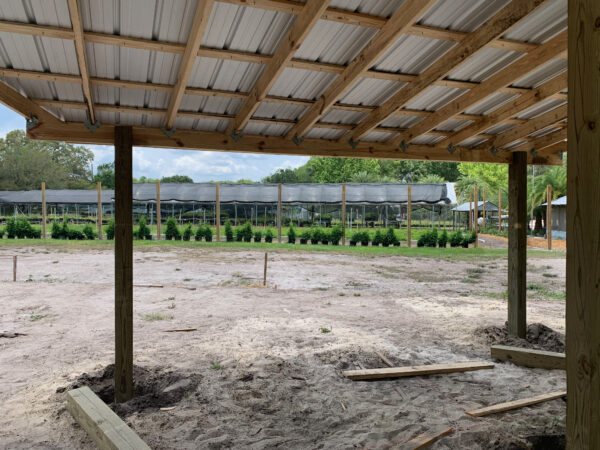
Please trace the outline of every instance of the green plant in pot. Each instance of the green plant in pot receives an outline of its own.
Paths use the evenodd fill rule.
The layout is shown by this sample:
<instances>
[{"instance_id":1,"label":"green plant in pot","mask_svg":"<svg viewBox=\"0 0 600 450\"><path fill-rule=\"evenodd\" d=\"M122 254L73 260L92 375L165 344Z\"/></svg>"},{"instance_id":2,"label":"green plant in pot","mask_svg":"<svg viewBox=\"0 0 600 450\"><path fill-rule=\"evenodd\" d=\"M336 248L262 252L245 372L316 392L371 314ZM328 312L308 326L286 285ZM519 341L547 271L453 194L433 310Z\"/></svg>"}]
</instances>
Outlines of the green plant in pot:
<instances>
[{"instance_id":1,"label":"green plant in pot","mask_svg":"<svg viewBox=\"0 0 600 450\"><path fill-rule=\"evenodd\" d=\"M288 234L288 243L293 244L295 244L296 240L296 233L295 229L291 223L290 224Z\"/></svg>"},{"instance_id":2,"label":"green plant in pot","mask_svg":"<svg viewBox=\"0 0 600 450\"><path fill-rule=\"evenodd\" d=\"M180 240L181 238L181 233L174 218L169 218L166 222L166 227L165 236L166 240Z\"/></svg>"},{"instance_id":3,"label":"green plant in pot","mask_svg":"<svg viewBox=\"0 0 600 450\"><path fill-rule=\"evenodd\" d=\"M262 240L262 231L260 230L256 230L254 233L254 242L257 243L261 242Z\"/></svg>"},{"instance_id":4,"label":"green plant in pot","mask_svg":"<svg viewBox=\"0 0 600 450\"><path fill-rule=\"evenodd\" d=\"M331 230L329 234L329 239L333 246L334 245L339 245L339 243L343 236L343 231L340 225L335 225Z\"/></svg>"},{"instance_id":5,"label":"green plant in pot","mask_svg":"<svg viewBox=\"0 0 600 450\"><path fill-rule=\"evenodd\" d=\"M307 244L308 242L311 238L311 232L310 230L306 230L302 232L300 236L300 244Z\"/></svg>"}]
</instances>

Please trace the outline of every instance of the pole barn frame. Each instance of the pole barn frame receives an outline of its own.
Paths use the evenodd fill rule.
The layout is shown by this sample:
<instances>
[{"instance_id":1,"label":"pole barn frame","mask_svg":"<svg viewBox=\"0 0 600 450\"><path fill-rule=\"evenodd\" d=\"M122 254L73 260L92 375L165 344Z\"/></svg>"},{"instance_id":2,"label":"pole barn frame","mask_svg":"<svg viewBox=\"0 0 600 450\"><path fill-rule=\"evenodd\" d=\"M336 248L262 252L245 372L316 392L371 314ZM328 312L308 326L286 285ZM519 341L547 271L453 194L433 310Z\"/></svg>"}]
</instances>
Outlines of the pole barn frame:
<instances>
[{"instance_id":1,"label":"pole barn frame","mask_svg":"<svg viewBox=\"0 0 600 450\"><path fill-rule=\"evenodd\" d=\"M132 396L132 272L131 155L133 146L268 154L510 164L509 215L509 330L522 336L525 325L525 284L526 164L560 165L566 148L572 153L568 170L569 204L568 210L567 301L567 368L568 394L567 444L569 448L600 448L600 361L598 324L600 320L600 262L596 254L600 244L600 214L587 206L597 204L600 197L600 84L600 2L596 0L568 0L568 29L554 30L554 23L539 11L549 0L512 0L470 33L420 24L421 14L448 2L404 1L389 18L330 7L326 1L300 2L260 0L244 3L243 7L269 10L297 16L294 24L277 38L272 52L239 51L202 45L213 0L199 0L185 44L140 38L122 25L119 35L85 30L79 0L68 0L71 27L48 26L42 23L17 22L0 12L0 28L32 59L37 54L27 44L32 36L70 41L60 48L78 61L79 74L70 74L71 67L56 67L53 71L29 70L37 65L0 67L0 102L27 118L27 136L32 139L63 140L76 144L115 145L116 198L115 205L115 294L116 394L118 402ZM88 69L98 63L85 54L89 43L138 51L181 55L175 85L134 81L115 72L114 78L94 77ZM354 59L343 64L323 64L317 54L298 60L296 50L321 19L379 31L370 36ZM377 70L370 62L380 57L389 44L381 37L396 38L399 30L417 40L429 38L454 42L454 47L433 61L430 67L418 75ZM198 88L190 79L191 69L200 57L264 65L264 69L253 86L226 89ZM315 99L271 95L271 86L288 84L286 68L333 74L338 78ZM506 63L482 82L474 83L468 75L463 80L446 76L486 48L523 53L516 61ZM380 106L370 106L369 98L356 98L352 105L339 102L350 93L360 97L355 88L357 78L386 80L406 84ZM237 114L219 114L178 109L184 95L241 99L242 107ZM463 94L439 108L428 105L416 110L404 107L430 87L466 90ZM169 94L169 108L150 108L144 102L125 107L113 90L135 90ZM517 40L504 37L526 17L552 30L552 36L538 44L534 35ZM39 92L56 82L81 88L83 102L67 98L39 98ZM267 118L255 114L262 102L272 102L281 107L303 107L309 112L305 118L296 113ZM526 87L518 82L568 55L568 77L561 69ZM497 93L510 94L511 100L487 114L468 114L473 106ZM355 123L327 123L326 113L337 110L362 113L364 117ZM400 116L421 119L408 128L385 126L385 121ZM133 123L152 123L144 116L159 117L160 126L123 126L118 117L133 115ZM253 135L246 123L285 126L287 131L268 131ZM338 130L338 139L310 137L318 129ZM524 119L521 113L535 106L544 106L534 118ZM101 104L94 96L98 85L110 92ZM545 99L567 100L568 107L552 108ZM455 119L471 122L465 127L440 127ZM372 132L392 134L388 140L373 139ZM97 118L100 113L119 113L111 115L101 125ZM240 0L221 0L234 8L240 8ZM203 125L193 129L178 118ZM96 29L100 19L91 16L92 28ZM486 130L498 126L498 134L486 134ZM226 122L225 131L213 124ZM400 58L396 52L382 58ZM33 6L44 9L46 1Z\"/></svg>"}]
</instances>

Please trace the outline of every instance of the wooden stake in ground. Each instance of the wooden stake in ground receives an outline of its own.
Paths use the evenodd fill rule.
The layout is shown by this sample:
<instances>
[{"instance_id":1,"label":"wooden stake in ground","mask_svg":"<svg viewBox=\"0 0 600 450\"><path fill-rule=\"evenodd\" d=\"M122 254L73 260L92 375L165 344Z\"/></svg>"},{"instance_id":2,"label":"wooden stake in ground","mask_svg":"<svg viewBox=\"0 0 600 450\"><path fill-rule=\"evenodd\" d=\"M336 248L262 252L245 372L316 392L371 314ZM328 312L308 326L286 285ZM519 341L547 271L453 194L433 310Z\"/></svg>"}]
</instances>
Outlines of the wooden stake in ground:
<instances>
[{"instance_id":1,"label":"wooden stake in ground","mask_svg":"<svg viewBox=\"0 0 600 450\"><path fill-rule=\"evenodd\" d=\"M479 417L500 412L516 409L564 397L568 394L565 390L560 392L555 392L547 394L543 394L535 397L527 398L509 402L502 403L471 411L465 412L468 415L474 417Z\"/></svg>"},{"instance_id":2,"label":"wooden stake in ground","mask_svg":"<svg viewBox=\"0 0 600 450\"><path fill-rule=\"evenodd\" d=\"M215 187L215 215L216 237L216 241L219 242L220 240L220 188L220 184L216 182Z\"/></svg>"},{"instance_id":3,"label":"wooden stake in ground","mask_svg":"<svg viewBox=\"0 0 600 450\"><path fill-rule=\"evenodd\" d=\"M476 249L478 246L478 229L479 231L478 224L479 200L479 195L478 186L475 186L474 191L474 228L476 235L474 246Z\"/></svg>"},{"instance_id":4,"label":"wooden stake in ground","mask_svg":"<svg viewBox=\"0 0 600 450\"><path fill-rule=\"evenodd\" d=\"M342 226L342 245L346 245L346 185L342 183L341 204Z\"/></svg>"},{"instance_id":5,"label":"wooden stake in ground","mask_svg":"<svg viewBox=\"0 0 600 450\"><path fill-rule=\"evenodd\" d=\"M468 223L468 230L471 231L472 229L472 216L473 206L472 208L473 195L471 191L469 194L469 204Z\"/></svg>"},{"instance_id":6,"label":"wooden stake in ground","mask_svg":"<svg viewBox=\"0 0 600 450\"><path fill-rule=\"evenodd\" d=\"M473 371L493 368L494 364L482 362L463 362L457 363L436 364L416 366L398 367L394 367L378 369L352 370L342 371L342 375L353 380L363 380L400 377L424 375L444 373Z\"/></svg>"},{"instance_id":7,"label":"wooden stake in ground","mask_svg":"<svg viewBox=\"0 0 600 450\"><path fill-rule=\"evenodd\" d=\"M389 359L387 359L381 352L375 351L376 355L387 365L390 367L393 367L393 365Z\"/></svg>"},{"instance_id":8,"label":"wooden stake in ground","mask_svg":"<svg viewBox=\"0 0 600 450\"><path fill-rule=\"evenodd\" d=\"M13 282L16 282L17 276L17 257L15 254L13 257Z\"/></svg>"},{"instance_id":9,"label":"wooden stake in ground","mask_svg":"<svg viewBox=\"0 0 600 450\"><path fill-rule=\"evenodd\" d=\"M98 239L101 240L103 232L102 231L102 217L103 213L102 208L102 191L101 182L97 182L97 223Z\"/></svg>"},{"instance_id":10,"label":"wooden stake in ground","mask_svg":"<svg viewBox=\"0 0 600 450\"><path fill-rule=\"evenodd\" d=\"M482 225L482 228L485 229L486 225L486 191L484 187L483 191L483 195L482 214L483 221Z\"/></svg>"},{"instance_id":11,"label":"wooden stake in ground","mask_svg":"<svg viewBox=\"0 0 600 450\"><path fill-rule=\"evenodd\" d=\"M161 236L161 210L160 189L160 183L158 180L156 183L156 218L157 236L157 240L160 240Z\"/></svg>"},{"instance_id":12,"label":"wooden stake in ground","mask_svg":"<svg viewBox=\"0 0 600 450\"><path fill-rule=\"evenodd\" d=\"M278 238L278 243L282 243L282 228L281 230L282 224L282 186L280 182L278 185L278 195L277 212L277 216Z\"/></svg>"},{"instance_id":13,"label":"wooden stake in ground","mask_svg":"<svg viewBox=\"0 0 600 450\"><path fill-rule=\"evenodd\" d=\"M265 252L264 263L264 271L263 282L263 286L266 286L267 274L267 268L268 254L269 253Z\"/></svg>"},{"instance_id":14,"label":"wooden stake in ground","mask_svg":"<svg viewBox=\"0 0 600 450\"><path fill-rule=\"evenodd\" d=\"M411 186L409 185L407 189L407 243L408 247L411 247L411 212L412 208L411 199Z\"/></svg>"},{"instance_id":15,"label":"wooden stake in ground","mask_svg":"<svg viewBox=\"0 0 600 450\"><path fill-rule=\"evenodd\" d=\"M501 232L502 230L502 192L500 188L498 191L499 196L498 197L498 231Z\"/></svg>"}]
</instances>

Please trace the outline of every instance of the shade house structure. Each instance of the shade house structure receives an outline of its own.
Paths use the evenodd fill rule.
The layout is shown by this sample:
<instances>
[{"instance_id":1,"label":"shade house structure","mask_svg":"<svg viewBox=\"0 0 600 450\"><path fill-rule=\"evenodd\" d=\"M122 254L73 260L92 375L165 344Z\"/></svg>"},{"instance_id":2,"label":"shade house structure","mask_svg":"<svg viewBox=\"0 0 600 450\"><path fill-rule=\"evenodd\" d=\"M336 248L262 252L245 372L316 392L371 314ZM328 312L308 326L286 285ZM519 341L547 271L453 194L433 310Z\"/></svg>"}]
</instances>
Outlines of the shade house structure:
<instances>
[{"instance_id":1,"label":"shade house structure","mask_svg":"<svg viewBox=\"0 0 600 450\"><path fill-rule=\"evenodd\" d=\"M509 165L508 325L511 333L524 337L526 327L526 164L561 164L561 154L569 150L568 207L567 303L568 444L569 448L600 448L600 381L600 258L600 215L596 206L600 199L600 2L596 0L389 0L309 0L305 2L286 0L200 0L157 2L97 0L51 0L40 2L1 2L0 101L26 117L27 133L31 139L62 140L73 143L115 145L115 313L116 401L128 400L133 395L132 264L132 146L273 154L497 163Z\"/></svg>"}]
</instances>

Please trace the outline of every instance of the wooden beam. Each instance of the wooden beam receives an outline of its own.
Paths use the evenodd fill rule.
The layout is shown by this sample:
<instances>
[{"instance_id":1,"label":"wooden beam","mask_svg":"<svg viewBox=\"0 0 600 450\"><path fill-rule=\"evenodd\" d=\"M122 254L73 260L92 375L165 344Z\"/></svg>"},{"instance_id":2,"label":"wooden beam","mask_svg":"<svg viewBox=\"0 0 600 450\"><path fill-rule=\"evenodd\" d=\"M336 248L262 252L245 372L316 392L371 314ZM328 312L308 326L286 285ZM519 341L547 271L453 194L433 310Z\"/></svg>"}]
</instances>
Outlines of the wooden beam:
<instances>
[{"instance_id":1,"label":"wooden beam","mask_svg":"<svg viewBox=\"0 0 600 450\"><path fill-rule=\"evenodd\" d=\"M502 191L499 187L498 192L498 232L501 233L502 231Z\"/></svg>"},{"instance_id":2,"label":"wooden beam","mask_svg":"<svg viewBox=\"0 0 600 450\"><path fill-rule=\"evenodd\" d=\"M397 10L376 35L353 60L343 72L326 90L312 107L303 115L301 119L287 134L287 138L302 137L337 101L369 68L373 66L389 47L394 44L399 37L431 7L435 0L407 0Z\"/></svg>"},{"instance_id":3,"label":"wooden beam","mask_svg":"<svg viewBox=\"0 0 600 450\"><path fill-rule=\"evenodd\" d=\"M38 122L29 122L28 128L34 128L44 123L48 123L56 126L61 123L58 119L31 100L21 94L3 82L0 82L0 103L1 103L15 112L28 119L36 118Z\"/></svg>"},{"instance_id":4,"label":"wooden beam","mask_svg":"<svg viewBox=\"0 0 600 450\"><path fill-rule=\"evenodd\" d=\"M506 104L489 114L481 117L471 124L436 144L445 148L448 145L460 145L464 140L476 135L482 131L499 123L505 122L520 112L549 97L554 94L563 90L567 87L567 72L564 72L531 91L522 95Z\"/></svg>"},{"instance_id":5,"label":"wooden beam","mask_svg":"<svg viewBox=\"0 0 600 450\"><path fill-rule=\"evenodd\" d=\"M350 370L342 371L342 375L352 380L364 380L401 377L427 375L434 374L460 372L473 371L494 368L494 364L482 362L463 362L459 363L434 364L415 366L369 369Z\"/></svg>"},{"instance_id":6,"label":"wooden beam","mask_svg":"<svg viewBox=\"0 0 600 450\"><path fill-rule=\"evenodd\" d=\"M500 134L496 138L492 140L492 146L496 148L501 148L517 140L528 136L536 132L551 126L567 118L567 104L559 107L540 115L535 118L530 120L523 124Z\"/></svg>"},{"instance_id":7,"label":"wooden beam","mask_svg":"<svg viewBox=\"0 0 600 450\"><path fill-rule=\"evenodd\" d=\"M190 33L179 68L177 80L170 98L168 109L165 121L165 128L172 129L182 99L202 41L210 17L210 13L214 4L214 0L199 0L196 9Z\"/></svg>"},{"instance_id":8,"label":"wooden beam","mask_svg":"<svg viewBox=\"0 0 600 450\"><path fill-rule=\"evenodd\" d=\"M490 350L492 358L511 362L517 365L534 368L553 369L559 369L566 370L566 357L564 353L553 352L501 345L493 345Z\"/></svg>"},{"instance_id":9,"label":"wooden beam","mask_svg":"<svg viewBox=\"0 0 600 450\"><path fill-rule=\"evenodd\" d=\"M280 182L278 185L278 191L277 212L277 221L278 239L278 243L282 243L282 231L281 233L282 225L282 185Z\"/></svg>"},{"instance_id":10,"label":"wooden beam","mask_svg":"<svg viewBox=\"0 0 600 450\"><path fill-rule=\"evenodd\" d=\"M513 154L514 158L513 163L509 164L509 206L508 255L508 330L511 335L521 338L526 338L526 250L527 244L526 240L527 226L527 190L526 153L518 152Z\"/></svg>"},{"instance_id":11,"label":"wooden beam","mask_svg":"<svg viewBox=\"0 0 600 450\"><path fill-rule=\"evenodd\" d=\"M100 449L140 450L145 449L150 450L150 447L144 443L142 439L122 420L88 387L84 386L67 392L67 396L66 409L87 433Z\"/></svg>"},{"instance_id":12,"label":"wooden beam","mask_svg":"<svg viewBox=\"0 0 600 450\"><path fill-rule=\"evenodd\" d=\"M161 210L161 204L160 185L160 181L156 181L156 220L157 234L156 239L159 240L161 239L161 223L162 219Z\"/></svg>"},{"instance_id":13,"label":"wooden beam","mask_svg":"<svg viewBox=\"0 0 600 450\"><path fill-rule=\"evenodd\" d=\"M342 245L346 245L346 184L344 183L341 188L342 189L341 194L341 206L342 226Z\"/></svg>"},{"instance_id":14,"label":"wooden beam","mask_svg":"<svg viewBox=\"0 0 600 450\"><path fill-rule=\"evenodd\" d=\"M227 134L231 133L240 134L250 118L258 107L260 102L264 100L273 85L287 64L302 44L327 7L329 1L317 0L307 0L306 4L296 19L293 26L289 31L276 51L272 59L266 66L251 92L249 96L240 109L236 117L229 126L227 130Z\"/></svg>"},{"instance_id":15,"label":"wooden beam","mask_svg":"<svg viewBox=\"0 0 600 450\"><path fill-rule=\"evenodd\" d=\"M85 47L83 27L79 0L68 0L68 3L70 18L72 24L74 41L80 75L82 80L82 86L85 102L87 103L88 109L89 120L91 124L95 124L96 122L88 65Z\"/></svg>"},{"instance_id":16,"label":"wooden beam","mask_svg":"<svg viewBox=\"0 0 600 450\"><path fill-rule=\"evenodd\" d=\"M452 434L454 430L450 428L431 433L425 433L417 436L411 439L404 444L398 448L414 450L425 448L428 447L442 437Z\"/></svg>"},{"instance_id":17,"label":"wooden beam","mask_svg":"<svg viewBox=\"0 0 600 450\"><path fill-rule=\"evenodd\" d=\"M218 132L207 132L195 130L179 130L172 136L166 136L161 129L148 127L133 127L134 139L134 146L160 148L172 148L194 150L226 151L247 153L361 158L396 159L435 161L507 163L512 161L511 152L500 152L493 154L488 151L479 151L459 146L452 154L448 150L424 145L412 145L405 151L385 143L359 143L354 149L344 143L320 139L306 139L298 146L283 137L247 135L237 141ZM114 126L104 125L92 133L81 123L59 123L55 126L48 124L43 124L28 132L28 137L32 139L64 141L81 144L109 145L113 142ZM527 153L527 163L542 165L562 165L562 161L557 154L544 154L534 155Z\"/></svg>"},{"instance_id":18,"label":"wooden beam","mask_svg":"<svg viewBox=\"0 0 600 450\"><path fill-rule=\"evenodd\" d=\"M115 372L114 389L116 402L124 402L130 400L133 396L133 224L132 209L133 203L132 180L132 155L133 135L131 126L117 126L114 130L115 162L115 228L114 232L115 242Z\"/></svg>"},{"instance_id":19,"label":"wooden beam","mask_svg":"<svg viewBox=\"0 0 600 450\"><path fill-rule=\"evenodd\" d=\"M565 397L567 394L566 390L559 392L554 392L533 397L497 404L471 411L465 412L465 414L474 417L479 417L497 413L520 408L532 405Z\"/></svg>"},{"instance_id":20,"label":"wooden beam","mask_svg":"<svg viewBox=\"0 0 600 450\"><path fill-rule=\"evenodd\" d=\"M567 189L569 202L567 207L566 318L567 389L568 393L567 414L567 449L600 449L600 352L600 261L597 254L600 244L600 213L595 207L600 201L600 72L598 63L600 56L600 3L596 0L569 0L568 6L569 48L569 100Z\"/></svg>"},{"instance_id":21,"label":"wooden beam","mask_svg":"<svg viewBox=\"0 0 600 450\"><path fill-rule=\"evenodd\" d=\"M505 151L512 152L531 151L532 149L538 153L542 154L557 153L560 151L566 151L566 145L565 141L567 137L567 129L560 129L562 130L552 132L535 139L527 140L521 144L510 148ZM558 147L553 145L559 143Z\"/></svg>"},{"instance_id":22,"label":"wooden beam","mask_svg":"<svg viewBox=\"0 0 600 450\"><path fill-rule=\"evenodd\" d=\"M411 233L411 224L412 204L411 185L408 185L407 190L407 246L410 247L412 246Z\"/></svg>"},{"instance_id":23,"label":"wooden beam","mask_svg":"<svg viewBox=\"0 0 600 450\"><path fill-rule=\"evenodd\" d=\"M215 187L215 215L216 237L216 241L220 243L220 228L221 224L220 211L220 184L216 182Z\"/></svg>"},{"instance_id":24,"label":"wooden beam","mask_svg":"<svg viewBox=\"0 0 600 450\"><path fill-rule=\"evenodd\" d=\"M514 0L475 31L469 34L458 44L417 77L412 83L402 89L367 117L351 134L352 141L356 142L367 133L435 82L439 81L460 64L467 60L474 54L490 42L505 33L521 19L540 5L544 0Z\"/></svg>"},{"instance_id":25,"label":"wooden beam","mask_svg":"<svg viewBox=\"0 0 600 450\"><path fill-rule=\"evenodd\" d=\"M403 140L409 142L449 119L502 88L521 78L542 65L556 58L566 49L568 32L564 31L533 51L492 76L485 81L435 112L432 116L418 123L408 131L393 139L393 143L397 145Z\"/></svg>"},{"instance_id":26,"label":"wooden beam","mask_svg":"<svg viewBox=\"0 0 600 450\"><path fill-rule=\"evenodd\" d=\"M102 187L101 182L97 182L97 224L98 240L102 240L103 236L102 223L103 218L102 201Z\"/></svg>"},{"instance_id":27,"label":"wooden beam","mask_svg":"<svg viewBox=\"0 0 600 450\"><path fill-rule=\"evenodd\" d=\"M46 214L46 183L42 181L41 186L41 191L42 199L41 204L42 226L42 238L46 240L46 221L47 223Z\"/></svg>"}]
</instances>

